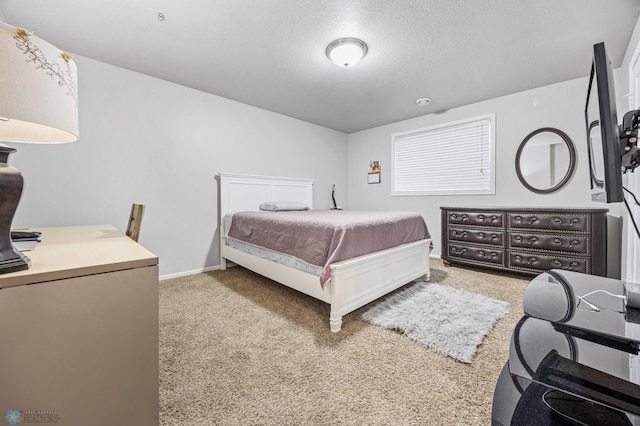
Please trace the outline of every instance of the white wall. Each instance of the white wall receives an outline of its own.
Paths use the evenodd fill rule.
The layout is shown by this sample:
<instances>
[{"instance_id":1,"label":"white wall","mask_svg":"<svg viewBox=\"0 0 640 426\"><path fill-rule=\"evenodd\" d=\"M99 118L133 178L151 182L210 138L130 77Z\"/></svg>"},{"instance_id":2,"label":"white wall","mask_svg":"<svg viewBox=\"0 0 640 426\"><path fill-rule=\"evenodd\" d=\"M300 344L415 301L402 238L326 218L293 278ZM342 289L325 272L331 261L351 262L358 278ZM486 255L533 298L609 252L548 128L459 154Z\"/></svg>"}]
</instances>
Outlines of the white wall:
<instances>
[{"instance_id":1,"label":"white wall","mask_svg":"<svg viewBox=\"0 0 640 426\"><path fill-rule=\"evenodd\" d=\"M346 187L347 136L342 133L82 57L76 57L79 75L80 139L75 143L63 145L14 144L18 151L11 157L11 163L22 171L25 178L25 190L12 227L63 226L110 223L124 232L132 202L146 204L139 242L160 257L161 276L185 273L219 265L218 231L218 184L214 177L219 171L314 178L314 206L329 209L331 184L337 184L337 194Z\"/></svg>"},{"instance_id":2,"label":"white wall","mask_svg":"<svg viewBox=\"0 0 640 426\"><path fill-rule=\"evenodd\" d=\"M504 206L527 207L584 207L609 208L612 215L620 217L623 207L621 203L606 205L592 202L590 198L587 145L584 121L584 111L588 79L583 78L565 82L395 123L351 134L348 138L348 207L354 209L389 209L418 211L425 217L434 240L434 254L441 254L441 229L440 206ZM390 182L391 134L477 116L496 113L496 195L458 196L427 196L391 197ZM571 181L562 190L546 195L536 194L527 190L518 180L515 169L515 157L520 142L532 131L541 127L555 127L565 132L572 139L577 151L577 162L576 171ZM366 167L369 160L380 160L382 169L382 184L366 184ZM591 66L588 62L585 67L585 75Z\"/></svg>"},{"instance_id":3,"label":"white wall","mask_svg":"<svg viewBox=\"0 0 640 426\"><path fill-rule=\"evenodd\" d=\"M618 113L625 112L629 110L629 100L627 96L631 89L629 86L629 66L634 54L640 43L640 16L637 21L628 44L620 69L621 74L619 80L616 80L616 93L618 100Z\"/></svg>"}]
</instances>

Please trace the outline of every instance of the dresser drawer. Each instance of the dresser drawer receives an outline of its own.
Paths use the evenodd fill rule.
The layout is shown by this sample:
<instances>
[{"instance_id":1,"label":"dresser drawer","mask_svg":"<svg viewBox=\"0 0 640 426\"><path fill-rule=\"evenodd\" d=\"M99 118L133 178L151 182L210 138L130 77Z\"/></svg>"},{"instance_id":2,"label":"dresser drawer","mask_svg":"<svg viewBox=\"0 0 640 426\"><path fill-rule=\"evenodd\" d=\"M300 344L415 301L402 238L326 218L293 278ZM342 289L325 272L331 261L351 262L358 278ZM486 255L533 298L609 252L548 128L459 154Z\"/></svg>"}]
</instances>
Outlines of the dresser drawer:
<instances>
[{"instance_id":1,"label":"dresser drawer","mask_svg":"<svg viewBox=\"0 0 640 426\"><path fill-rule=\"evenodd\" d=\"M502 265L504 262L504 252L501 248L468 246L464 245L450 244L448 246L448 257L453 260L458 259L463 259L469 261L474 261Z\"/></svg>"},{"instance_id":2,"label":"dresser drawer","mask_svg":"<svg viewBox=\"0 0 640 426\"><path fill-rule=\"evenodd\" d=\"M520 228L529 229L539 229L572 232L582 232L586 233L590 232L590 215L577 213L549 213L527 212L509 212L508 215L509 228L514 229Z\"/></svg>"},{"instance_id":3,"label":"dresser drawer","mask_svg":"<svg viewBox=\"0 0 640 426\"><path fill-rule=\"evenodd\" d=\"M496 211L471 212L467 211L447 211L447 225L454 225L478 226L504 228L504 217L504 212Z\"/></svg>"},{"instance_id":4,"label":"dresser drawer","mask_svg":"<svg viewBox=\"0 0 640 426\"><path fill-rule=\"evenodd\" d=\"M532 271L538 271L542 272L552 269L559 269L585 273L590 273L589 260L588 258L557 256L547 254L510 251L508 257L509 262L508 266L513 269Z\"/></svg>"},{"instance_id":5,"label":"dresser drawer","mask_svg":"<svg viewBox=\"0 0 640 426\"><path fill-rule=\"evenodd\" d=\"M448 239L451 241L458 241L503 246L504 244L504 240L505 232L501 230L492 230L494 229L485 230L458 228L448 228Z\"/></svg>"},{"instance_id":6,"label":"dresser drawer","mask_svg":"<svg viewBox=\"0 0 640 426\"><path fill-rule=\"evenodd\" d=\"M575 234L541 234L516 231L509 232L509 247L524 250L543 250L559 252L574 253L584 255L589 255L589 238L587 235Z\"/></svg>"}]
</instances>

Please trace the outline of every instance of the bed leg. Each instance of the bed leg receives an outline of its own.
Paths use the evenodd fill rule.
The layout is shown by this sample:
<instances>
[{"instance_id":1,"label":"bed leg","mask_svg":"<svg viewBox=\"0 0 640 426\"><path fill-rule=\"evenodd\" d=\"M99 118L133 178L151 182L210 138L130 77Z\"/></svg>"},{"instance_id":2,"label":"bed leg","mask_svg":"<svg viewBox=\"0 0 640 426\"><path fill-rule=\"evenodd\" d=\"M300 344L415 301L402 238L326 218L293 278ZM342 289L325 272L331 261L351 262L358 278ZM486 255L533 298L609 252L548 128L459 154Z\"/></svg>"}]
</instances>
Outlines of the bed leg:
<instances>
[{"instance_id":1,"label":"bed leg","mask_svg":"<svg viewBox=\"0 0 640 426\"><path fill-rule=\"evenodd\" d=\"M226 259L221 257L220 260L220 270L226 270L227 266L227 262Z\"/></svg>"},{"instance_id":2,"label":"bed leg","mask_svg":"<svg viewBox=\"0 0 640 426\"><path fill-rule=\"evenodd\" d=\"M342 322L342 316L336 317L335 318L332 314L330 317L330 328L333 333L337 333L341 330Z\"/></svg>"}]
</instances>

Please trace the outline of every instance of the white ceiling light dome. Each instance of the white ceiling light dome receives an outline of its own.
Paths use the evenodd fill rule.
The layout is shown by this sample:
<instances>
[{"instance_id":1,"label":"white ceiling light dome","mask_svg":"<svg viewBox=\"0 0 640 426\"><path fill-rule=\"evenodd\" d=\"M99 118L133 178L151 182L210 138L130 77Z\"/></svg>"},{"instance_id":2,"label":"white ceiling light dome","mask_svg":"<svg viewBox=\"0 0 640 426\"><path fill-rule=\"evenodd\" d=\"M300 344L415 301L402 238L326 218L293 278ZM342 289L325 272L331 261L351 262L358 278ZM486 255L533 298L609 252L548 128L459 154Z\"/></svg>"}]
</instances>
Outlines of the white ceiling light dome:
<instances>
[{"instance_id":1,"label":"white ceiling light dome","mask_svg":"<svg viewBox=\"0 0 640 426\"><path fill-rule=\"evenodd\" d=\"M367 54L368 50L366 43L356 38L342 38L334 41L329 44L326 49L326 56L339 67L347 68L353 66L363 58Z\"/></svg>"}]
</instances>

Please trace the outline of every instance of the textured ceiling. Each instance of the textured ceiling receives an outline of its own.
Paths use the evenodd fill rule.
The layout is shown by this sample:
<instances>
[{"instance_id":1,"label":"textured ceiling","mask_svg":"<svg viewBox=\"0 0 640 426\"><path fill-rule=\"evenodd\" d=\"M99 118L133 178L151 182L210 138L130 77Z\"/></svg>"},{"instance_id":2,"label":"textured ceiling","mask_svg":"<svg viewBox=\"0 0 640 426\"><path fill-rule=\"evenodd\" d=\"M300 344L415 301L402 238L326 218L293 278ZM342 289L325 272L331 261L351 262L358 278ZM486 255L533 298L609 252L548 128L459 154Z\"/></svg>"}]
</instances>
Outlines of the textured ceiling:
<instances>
[{"instance_id":1,"label":"textured ceiling","mask_svg":"<svg viewBox=\"0 0 640 426\"><path fill-rule=\"evenodd\" d=\"M604 41L614 67L619 67L640 10L640 0L406 0L398 1L380 0L358 1L334 0L121 0L98 1L76 0L0 0L0 12L10 24L27 28L63 50L348 133L583 76L589 72L593 43ZM325 48L334 38L359 37L369 45L369 53L356 67L340 69L325 57ZM425 96L433 98L428 107L418 107L414 101Z\"/></svg>"}]
</instances>

